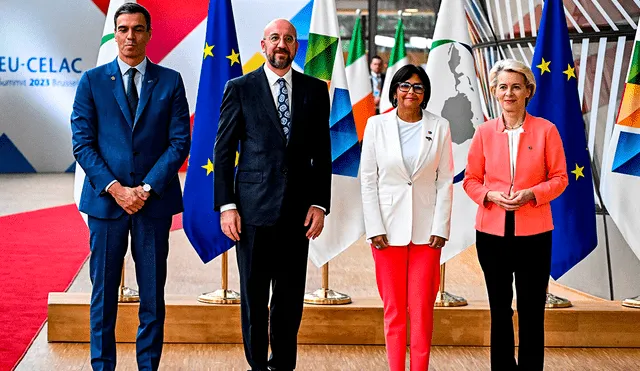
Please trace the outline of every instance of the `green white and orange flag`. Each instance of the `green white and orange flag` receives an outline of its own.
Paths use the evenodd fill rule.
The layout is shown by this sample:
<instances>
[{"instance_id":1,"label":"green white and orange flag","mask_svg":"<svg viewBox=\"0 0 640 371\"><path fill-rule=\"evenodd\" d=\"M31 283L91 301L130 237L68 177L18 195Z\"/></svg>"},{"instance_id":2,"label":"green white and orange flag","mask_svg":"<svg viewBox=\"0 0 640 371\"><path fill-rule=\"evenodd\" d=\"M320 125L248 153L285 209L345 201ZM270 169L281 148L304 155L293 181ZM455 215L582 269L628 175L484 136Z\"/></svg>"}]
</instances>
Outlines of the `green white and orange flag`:
<instances>
[{"instance_id":1,"label":"green white and orange flag","mask_svg":"<svg viewBox=\"0 0 640 371\"><path fill-rule=\"evenodd\" d=\"M116 10L125 3L134 3L137 1L129 0L110 0L103 30L103 35L101 39L97 62L95 66L100 66L114 60L118 54L118 48L114 36L114 18ZM74 184L74 200L77 206L79 206L82 189L85 177L85 173L81 166L76 162ZM87 215L81 212L83 218L87 223Z\"/></svg>"},{"instance_id":2,"label":"green white and orange flag","mask_svg":"<svg viewBox=\"0 0 640 371\"><path fill-rule=\"evenodd\" d=\"M640 229L638 229L638 220L640 220L640 195L637 191L640 187L640 27L635 36L634 47L624 90L616 122L614 126L602 170L600 189L605 206L628 244L640 259Z\"/></svg>"},{"instance_id":3,"label":"green white and orange flag","mask_svg":"<svg viewBox=\"0 0 640 371\"><path fill-rule=\"evenodd\" d=\"M394 41L394 47L392 48L389 61L383 88L381 93L379 109L381 113L387 112L393 109L392 102L388 99L390 86L394 74L402 67L409 63L406 53L404 33L404 28L401 15L400 15L397 23Z\"/></svg>"},{"instance_id":4,"label":"green white and orange flag","mask_svg":"<svg viewBox=\"0 0 640 371\"><path fill-rule=\"evenodd\" d=\"M318 267L322 266L358 240L364 233L364 224L362 216L362 205L358 175L360 160L360 147L356 130L348 88L335 4L334 0L315 0L313 4L306 57L304 65L304 73L327 82L331 104L330 121L326 124L330 126L332 159L332 174L331 213L327 216L322 234L316 239L310 242L309 258Z\"/></svg>"},{"instance_id":5,"label":"green white and orange flag","mask_svg":"<svg viewBox=\"0 0 640 371\"><path fill-rule=\"evenodd\" d=\"M350 97L351 99L354 118L359 141L362 141L366 124L368 119L375 114L375 104L370 79L370 74L363 36L360 12L358 9L357 16L352 35L346 66L346 75Z\"/></svg>"}]
</instances>

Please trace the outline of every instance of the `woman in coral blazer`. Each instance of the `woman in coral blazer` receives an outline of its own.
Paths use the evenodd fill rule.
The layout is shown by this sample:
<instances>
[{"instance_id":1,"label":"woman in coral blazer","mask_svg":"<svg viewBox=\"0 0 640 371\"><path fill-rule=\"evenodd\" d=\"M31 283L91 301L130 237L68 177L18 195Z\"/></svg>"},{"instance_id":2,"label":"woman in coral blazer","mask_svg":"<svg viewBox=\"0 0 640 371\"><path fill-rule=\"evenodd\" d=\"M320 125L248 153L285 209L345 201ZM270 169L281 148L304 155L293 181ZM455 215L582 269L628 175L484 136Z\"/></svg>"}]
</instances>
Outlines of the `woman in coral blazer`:
<instances>
[{"instance_id":1,"label":"woman in coral blazer","mask_svg":"<svg viewBox=\"0 0 640 371\"><path fill-rule=\"evenodd\" d=\"M561 194L568 184L565 155L559 133L554 124L544 119L528 115L526 105L535 92L535 79L530 69L521 62L508 59L497 62L489 74L491 92L498 101L503 111L501 117L486 122L478 127L471 143L463 186L468 195L479 205L476 218L476 244L479 261L485 277L491 313L491 364L493 370L542 370L544 361L544 317L546 293L550 272L553 221L550 202ZM513 282L515 276L519 330L518 363L514 357L514 336L512 318Z\"/></svg>"},{"instance_id":2,"label":"woman in coral blazer","mask_svg":"<svg viewBox=\"0 0 640 371\"><path fill-rule=\"evenodd\" d=\"M428 367L433 325L433 307L439 284L439 267L441 250L449 236L452 201L453 168L451 134L448 121L425 110L430 94L430 79L421 67L407 65L398 70L392 79L389 97L396 109L369 119L364 134L361 165L361 183L366 235L371 241L378 287L384 305L384 325L388 363L391 371L404 371L407 341L407 311L410 317L411 330L410 367L411 371L426 371Z\"/></svg>"}]
</instances>

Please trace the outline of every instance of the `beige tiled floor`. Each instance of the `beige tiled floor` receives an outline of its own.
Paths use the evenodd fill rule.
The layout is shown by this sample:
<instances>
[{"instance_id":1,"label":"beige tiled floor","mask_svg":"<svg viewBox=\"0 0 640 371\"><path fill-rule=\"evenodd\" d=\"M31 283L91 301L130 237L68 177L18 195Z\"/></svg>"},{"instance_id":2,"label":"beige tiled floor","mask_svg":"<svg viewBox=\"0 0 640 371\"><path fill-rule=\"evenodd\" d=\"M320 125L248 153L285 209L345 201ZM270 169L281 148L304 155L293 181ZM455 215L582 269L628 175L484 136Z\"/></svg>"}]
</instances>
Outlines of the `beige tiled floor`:
<instances>
[{"instance_id":1,"label":"beige tiled floor","mask_svg":"<svg viewBox=\"0 0 640 371\"><path fill-rule=\"evenodd\" d=\"M0 175L0 216L48 207L72 203L73 174L39 174L35 175ZM206 265L201 262L181 229L171 233L171 245L166 293L171 294L197 295L218 288L220 284L220 264L217 259ZM334 346L300 346L298 370L386 370L384 346ZM241 345L167 344L164 348L162 370L242 370L247 368ZM546 370L635 370L640 357L640 349L546 349ZM330 268L330 287L356 297L374 297L378 295L369 247L361 240L331 262ZM16 370L90 370L88 344L46 343L46 326L36 339ZM447 264L447 290L470 300L486 300L483 280L475 255L475 249L470 248ZM487 348L449 347L433 347L430 370L476 370L489 368L489 353ZM135 370L135 353L133 344L118 344L119 370ZM69 289L73 292L90 292L88 269L86 263ZM308 290L319 288L321 281L320 270L309 263L307 285ZM239 286L234 250L230 250L229 282L232 289ZM133 263L128 256L127 263L127 285L136 288ZM584 299L584 295L559 287L554 287L555 292L571 299Z\"/></svg>"}]
</instances>

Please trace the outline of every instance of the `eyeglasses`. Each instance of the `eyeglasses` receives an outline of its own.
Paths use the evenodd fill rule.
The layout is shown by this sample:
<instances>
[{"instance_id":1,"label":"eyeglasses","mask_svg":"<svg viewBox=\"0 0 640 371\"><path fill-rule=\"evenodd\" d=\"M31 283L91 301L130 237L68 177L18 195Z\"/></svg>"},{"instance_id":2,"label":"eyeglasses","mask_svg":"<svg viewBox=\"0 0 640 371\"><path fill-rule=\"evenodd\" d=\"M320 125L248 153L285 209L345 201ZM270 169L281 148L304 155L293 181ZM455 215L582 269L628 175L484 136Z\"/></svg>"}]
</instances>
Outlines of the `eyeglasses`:
<instances>
[{"instance_id":1,"label":"eyeglasses","mask_svg":"<svg viewBox=\"0 0 640 371\"><path fill-rule=\"evenodd\" d=\"M272 45L277 45L279 44L281 40L281 36L277 34L272 34L265 38L264 39L264 40L268 40ZM294 37L290 35L284 35L282 38L287 45L291 45L296 41L295 37Z\"/></svg>"},{"instance_id":2,"label":"eyeglasses","mask_svg":"<svg viewBox=\"0 0 640 371\"><path fill-rule=\"evenodd\" d=\"M398 85L398 89L402 92L409 92L413 87L413 92L416 94L423 94L425 93L425 89L424 85L416 83L417 84L412 84L407 82L403 82Z\"/></svg>"}]
</instances>

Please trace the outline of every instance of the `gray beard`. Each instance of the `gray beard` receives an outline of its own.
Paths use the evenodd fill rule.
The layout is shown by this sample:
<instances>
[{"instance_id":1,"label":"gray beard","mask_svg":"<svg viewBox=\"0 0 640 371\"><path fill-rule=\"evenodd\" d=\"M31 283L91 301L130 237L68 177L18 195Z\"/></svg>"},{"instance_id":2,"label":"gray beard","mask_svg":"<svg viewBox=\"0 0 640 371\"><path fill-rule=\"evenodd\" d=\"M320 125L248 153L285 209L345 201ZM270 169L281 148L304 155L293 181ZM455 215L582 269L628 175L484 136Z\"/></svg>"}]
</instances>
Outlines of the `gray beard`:
<instances>
[{"instance_id":1,"label":"gray beard","mask_svg":"<svg viewBox=\"0 0 640 371\"><path fill-rule=\"evenodd\" d=\"M284 61L276 60L275 53L271 54L273 55L268 56L268 60L271 66L277 69L282 69L286 68L290 66L293 60L289 54Z\"/></svg>"}]
</instances>

